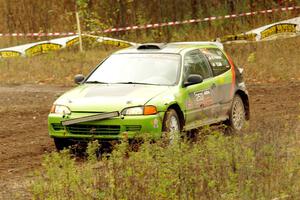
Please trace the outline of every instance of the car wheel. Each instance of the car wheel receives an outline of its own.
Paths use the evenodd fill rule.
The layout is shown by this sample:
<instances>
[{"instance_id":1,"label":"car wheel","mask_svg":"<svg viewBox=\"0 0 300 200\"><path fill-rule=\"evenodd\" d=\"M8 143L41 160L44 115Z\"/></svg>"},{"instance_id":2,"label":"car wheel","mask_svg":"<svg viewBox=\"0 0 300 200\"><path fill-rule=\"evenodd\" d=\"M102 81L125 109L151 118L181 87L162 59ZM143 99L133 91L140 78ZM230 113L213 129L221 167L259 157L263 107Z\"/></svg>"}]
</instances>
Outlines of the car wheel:
<instances>
[{"instance_id":1,"label":"car wheel","mask_svg":"<svg viewBox=\"0 0 300 200\"><path fill-rule=\"evenodd\" d=\"M181 127L180 123L179 118L176 111L173 109L169 109L165 114L163 125L163 138L166 139L171 144L173 143L175 139L179 137L181 129Z\"/></svg>"},{"instance_id":2,"label":"car wheel","mask_svg":"<svg viewBox=\"0 0 300 200\"><path fill-rule=\"evenodd\" d=\"M235 95L233 100L229 116L229 125L231 129L231 131L240 131L243 127L245 123L246 116L244 103L239 95Z\"/></svg>"},{"instance_id":3,"label":"car wheel","mask_svg":"<svg viewBox=\"0 0 300 200\"><path fill-rule=\"evenodd\" d=\"M54 143L57 150L60 151L64 149L64 148L68 148L74 144L70 141L70 140L62 138L54 138Z\"/></svg>"}]
</instances>

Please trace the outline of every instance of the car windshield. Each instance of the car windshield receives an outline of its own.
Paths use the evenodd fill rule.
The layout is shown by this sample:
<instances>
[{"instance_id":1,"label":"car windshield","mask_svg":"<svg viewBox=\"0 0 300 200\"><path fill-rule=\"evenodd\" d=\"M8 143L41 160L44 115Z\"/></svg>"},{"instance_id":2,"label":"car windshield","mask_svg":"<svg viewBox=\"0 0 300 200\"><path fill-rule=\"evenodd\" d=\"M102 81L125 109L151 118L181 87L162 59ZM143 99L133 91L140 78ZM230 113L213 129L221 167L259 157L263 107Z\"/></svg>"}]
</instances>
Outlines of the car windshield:
<instances>
[{"instance_id":1,"label":"car windshield","mask_svg":"<svg viewBox=\"0 0 300 200\"><path fill-rule=\"evenodd\" d=\"M114 54L104 61L90 76L84 83L107 83L134 84L169 85L173 85L177 83L178 75L180 67L180 55L176 54Z\"/></svg>"}]
</instances>

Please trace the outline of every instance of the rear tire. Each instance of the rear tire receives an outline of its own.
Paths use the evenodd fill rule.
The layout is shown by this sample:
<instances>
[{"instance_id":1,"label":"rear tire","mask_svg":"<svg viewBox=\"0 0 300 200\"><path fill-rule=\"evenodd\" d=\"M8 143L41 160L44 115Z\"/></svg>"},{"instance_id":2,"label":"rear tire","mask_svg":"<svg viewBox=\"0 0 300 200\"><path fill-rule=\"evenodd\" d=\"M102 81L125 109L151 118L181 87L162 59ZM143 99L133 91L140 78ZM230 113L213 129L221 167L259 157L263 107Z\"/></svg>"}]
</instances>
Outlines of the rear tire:
<instances>
[{"instance_id":1,"label":"rear tire","mask_svg":"<svg viewBox=\"0 0 300 200\"><path fill-rule=\"evenodd\" d=\"M180 121L176 111L174 109L170 109L166 111L163 123L163 138L165 139L171 144L179 137L181 129Z\"/></svg>"},{"instance_id":2,"label":"rear tire","mask_svg":"<svg viewBox=\"0 0 300 200\"><path fill-rule=\"evenodd\" d=\"M245 124L246 119L246 115L244 103L239 95L235 95L232 104L231 109L229 115L229 119L228 123L230 130L228 131L232 132L236 132L241 131Z\"/></svg>"}]
</instances>

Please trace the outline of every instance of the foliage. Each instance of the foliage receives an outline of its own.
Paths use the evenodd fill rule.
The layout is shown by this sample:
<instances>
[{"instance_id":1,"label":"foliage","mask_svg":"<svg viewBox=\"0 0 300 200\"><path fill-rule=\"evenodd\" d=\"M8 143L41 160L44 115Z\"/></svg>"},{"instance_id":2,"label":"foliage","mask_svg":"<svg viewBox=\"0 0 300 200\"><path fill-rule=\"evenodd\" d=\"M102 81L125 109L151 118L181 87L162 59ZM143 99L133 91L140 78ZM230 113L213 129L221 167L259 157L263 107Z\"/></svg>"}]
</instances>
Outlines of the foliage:
<instances>
[{"instance_id":1,"label":"foliage","mask_svg":"<svg viewBox=\"0 0 300 200\"><path fill-rule=\"evenodd\" d=\"M299 146L292 146L289 137L277 137L267 141L264 134L246 134L242 136L225 136L215 131L208 135L204 135L194 143L184 140L179 140L171 145L166 145L163 141L151 142L146 140L140 147L138 151L129 151L128 147L129 143L125 141L115 147L112 153L107 156L102 156L101 160L97 161L94 152L97 144L90 145L88 161L78 165L66 150L60 153L53 153L46 156L43 163L43 170L38 173L31 186L31 191L35 199L158 199L239 199L270 199L287 196L291 200L300 195L300 184L299 175L300 159L297 153Z\"/></svg>"},{"instance_id":2,"label":"foliage","mask_svg":"<svg viewBox=\"0 0 300 200\"><path fill-rule=\"evenodd\" d=\"M76 31L76 23L75 12L78 10L81 18L83 32L99 31L111 27L118 27L131 26L139 24L158 23L173 21L181 21L196 18L200 18L268 9L276 7L282 7L298 5L300 0L267 0L260 1L246 0L242 1L238 0L213 0L209 1L193 0L155 0L151 1L129 0L53 0L49 1L39 0L4 0L0 2L0 19L3 23L0 24L0 33L13 33L20 32L24 33L37 32L65 32ZM155 29L140 30L108 34L111 36L136 41L154 41L194 40L192 39L203 40L212 39L229 34L234 34L246 31L250 29L276 21L294 17L299 15L299 11L292 11L288 12L278 12L270 14L241 17L233 19L227 19L169 27L163 27ZM11 36L9 44L13 45L18 42Z\"/></svg>"},{"instance_id":3,"label":"foliage","mask_svg":"<svg viewBox=\"0 0 300 200\"><path fill-rule=\"evenodd\" d=\"M90 10L90 0L76 0L76 2L77 10L81 19L81 25L83 24L85 32L86 31L100 31L104 28L107 27L102 23L101 23L100 19L97 13L93 11Z\"/></svg>"}]
</instances>

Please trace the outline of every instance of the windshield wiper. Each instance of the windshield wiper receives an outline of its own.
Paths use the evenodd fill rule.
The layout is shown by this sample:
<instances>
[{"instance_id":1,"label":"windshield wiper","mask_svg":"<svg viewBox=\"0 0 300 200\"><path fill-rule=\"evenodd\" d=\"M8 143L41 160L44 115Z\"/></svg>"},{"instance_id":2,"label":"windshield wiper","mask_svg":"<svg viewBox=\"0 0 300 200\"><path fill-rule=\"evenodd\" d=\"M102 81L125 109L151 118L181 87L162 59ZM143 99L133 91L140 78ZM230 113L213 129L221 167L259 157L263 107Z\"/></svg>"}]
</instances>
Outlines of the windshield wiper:
<instances>
[{"instance_id":1,"label":"windshield wiper","mask_svg":"<svg viewBox=\"0 0 300 200\"><path fill-rule=\"evenodd\" d=\"M86 81L85 83L98 84L107 84L109 83L98 81Z\"/></svg>"},{"instance_id":2,"label":"windshield wiper","mask_svg":"<svg viewBox=\"0 0 300 200\"><path fill-rule=\"evenodd\" d=\"M134 82L128 81L130 82L116 82L111 84L134 84L147 85L160 85L160 84L146 83L138 82Z\"/></svg>"}]
</instances>

